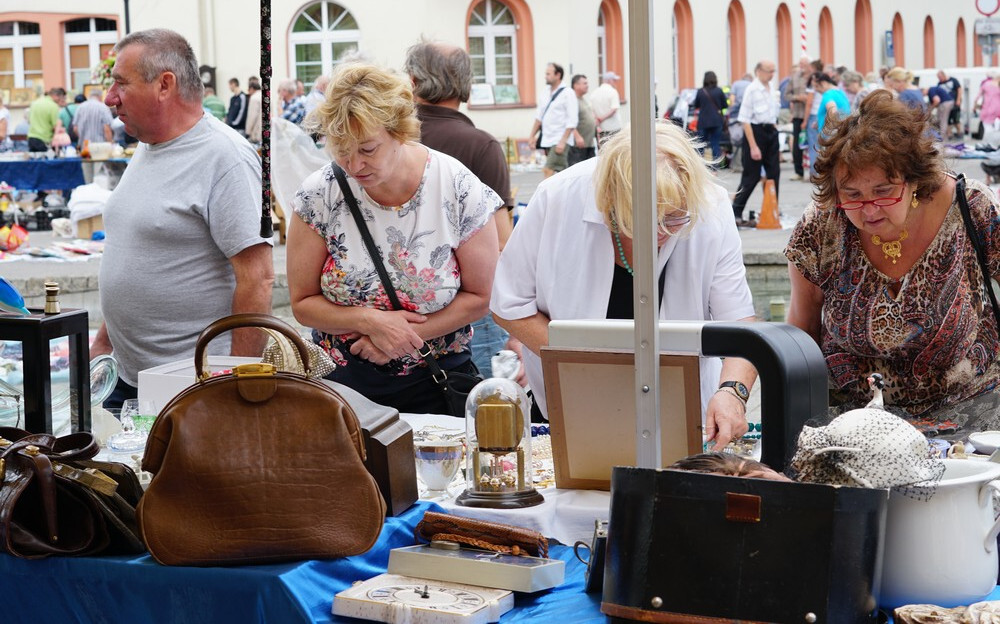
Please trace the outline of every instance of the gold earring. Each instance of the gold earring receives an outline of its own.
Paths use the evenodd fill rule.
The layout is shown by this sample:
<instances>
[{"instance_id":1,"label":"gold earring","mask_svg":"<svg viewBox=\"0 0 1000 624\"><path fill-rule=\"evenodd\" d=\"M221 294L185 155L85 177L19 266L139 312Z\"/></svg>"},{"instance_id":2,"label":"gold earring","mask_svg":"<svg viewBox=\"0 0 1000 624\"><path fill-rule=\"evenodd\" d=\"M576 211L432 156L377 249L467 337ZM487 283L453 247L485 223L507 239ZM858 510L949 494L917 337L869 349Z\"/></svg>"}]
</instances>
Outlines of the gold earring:
<instances>
[{"instance_id":1,"label":"gold earring","mask_svg":"<svg viewBox=\"0 0 1000 624\"><path fill-rule=\"evenodd\" d=\"M914 190L910 204L910 207L914 209L918 207L920 203L919 199L917 198L917 194Z\"/></svg>"}]
</instances>

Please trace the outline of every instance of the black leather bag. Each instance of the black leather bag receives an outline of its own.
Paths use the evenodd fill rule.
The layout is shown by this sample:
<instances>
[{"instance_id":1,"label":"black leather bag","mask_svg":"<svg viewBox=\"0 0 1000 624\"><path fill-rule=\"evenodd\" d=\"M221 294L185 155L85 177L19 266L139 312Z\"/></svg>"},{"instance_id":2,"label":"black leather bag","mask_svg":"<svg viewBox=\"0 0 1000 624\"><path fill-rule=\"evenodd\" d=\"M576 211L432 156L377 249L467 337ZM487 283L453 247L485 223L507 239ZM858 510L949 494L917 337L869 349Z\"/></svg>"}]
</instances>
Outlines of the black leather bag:
<instances>
[{"instance_id":1,"label":"black leather bag","mask_svg":"<svg viewBox=\"0 0 1000 624\"><path fill-rule=\"evenodd\" d=\"M437 367L437 372L434 376L434 380L445 395L449 408L450 415L465 418L465 411L466 401L472 389L484 379L481 374L474 375L453 371L447 372ZM439 381L438 373L445 376L443 381ZM430 356L430 361L434 361L434 357ZM438 366L435 360L434 365ZM429 360L425 357L425 361Z\"/></svg>"}]
</instances>

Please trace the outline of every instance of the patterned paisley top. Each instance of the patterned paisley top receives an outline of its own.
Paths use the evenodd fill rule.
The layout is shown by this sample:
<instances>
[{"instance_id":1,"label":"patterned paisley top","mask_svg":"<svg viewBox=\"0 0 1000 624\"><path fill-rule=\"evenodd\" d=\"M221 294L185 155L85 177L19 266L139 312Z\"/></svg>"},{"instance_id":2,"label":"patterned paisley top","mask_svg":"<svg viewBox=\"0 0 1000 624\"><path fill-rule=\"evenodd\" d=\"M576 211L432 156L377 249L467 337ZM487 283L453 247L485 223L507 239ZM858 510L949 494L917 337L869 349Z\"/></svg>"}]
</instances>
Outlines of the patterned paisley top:
<instances>
[{"instance_id":1,"label":"patterned paisley top","mask_svg":"<svg viewBox=\"0 0 1000 624\"><path fill-rule=\"evenodd\" d=\"M454 251L487 224L503 200L454 158L429 149L428 158L423 177L414 196L400 207L386 208L372 200L352 177L347 178L402 304L408 310L428 314L444 309L454 298L461 287L461 275ZM326 240L330 255L321 273L321 289L326 298L337 305L370 307L389 311L392 307L335 178L331 164L308 176L294 198L294 212ZM428 341L436 357L467 351L472 329L467 326L454 332ZM349 352L350 342L342 336L315 332L314 339L330 353L339 370L357 360ZM375 368L388 375L407 375L417 366L425 366L422 360L407 356Z\"/></svg>"},{"instance_id":2,"label":"patterned paisley top","mask_svg":"<svg viewBox=\"0 0 1000 624\"><path fill-rule=\"evenodd\" d=\"M895 297L889 288L895 282L874 267L862 250L856 229L838 209L823 210L811 205L794 230L784 254L806 279L823 290L821 346L832 380L832 389L846 397L845 405L864 405L871 397L865 378L874 371L885 377L884 404L899 406L916 417L996 388L1000 374L997 328L980 269L964 227L958 202L954 200L937 234L921 258L902 279ZM977 181L968 180L967 195L973 220L984 239L988 266L992 275L1000 274L1000 220L995 193Z\"/></svg>"}]
</instances>

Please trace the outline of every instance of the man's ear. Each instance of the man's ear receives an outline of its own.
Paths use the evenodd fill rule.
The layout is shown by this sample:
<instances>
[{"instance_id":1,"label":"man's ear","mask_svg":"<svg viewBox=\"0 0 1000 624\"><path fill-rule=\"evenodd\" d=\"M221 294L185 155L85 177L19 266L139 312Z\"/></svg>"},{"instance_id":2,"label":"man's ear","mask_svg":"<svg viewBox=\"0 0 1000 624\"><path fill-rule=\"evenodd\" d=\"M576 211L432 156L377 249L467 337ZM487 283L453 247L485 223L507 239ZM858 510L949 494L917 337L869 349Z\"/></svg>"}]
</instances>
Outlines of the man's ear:
<instances>
[{"instance_id":1,"label":"man's ear","mask_svg":"<svg viewBox=\"0 0 1000 624\"><path fill-rule=\"evenodd\" d=\"M158 80L159 98L162 101L169 98L172 94L176 94L177 90L177 76L172 72L167 71L162 72Z\"/></svg>"}]
</instances>

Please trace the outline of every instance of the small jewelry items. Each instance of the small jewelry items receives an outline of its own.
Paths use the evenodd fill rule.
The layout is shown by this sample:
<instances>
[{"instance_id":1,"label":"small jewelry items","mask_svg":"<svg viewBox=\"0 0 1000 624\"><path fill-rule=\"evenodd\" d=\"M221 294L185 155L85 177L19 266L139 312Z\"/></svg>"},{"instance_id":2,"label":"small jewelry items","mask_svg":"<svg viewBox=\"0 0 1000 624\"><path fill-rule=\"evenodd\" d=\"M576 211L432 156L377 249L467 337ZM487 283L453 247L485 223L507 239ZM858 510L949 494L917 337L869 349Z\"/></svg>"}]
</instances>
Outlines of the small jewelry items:
<instances>
[{"instance_id":1,"label":"small jewelry items","mask_svg":"<svg viewBox=\"0 0 1000 624\"><path fill-rule=\"evenodd\" d=\"M901 244L908 236L908 231L904 228L897 240L883 242L881 238L877 235L872 235L871 240L875 245L879 245L886 259L890 259L894 265L901 256Z\"/></svg>"}]
</instances>

